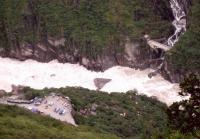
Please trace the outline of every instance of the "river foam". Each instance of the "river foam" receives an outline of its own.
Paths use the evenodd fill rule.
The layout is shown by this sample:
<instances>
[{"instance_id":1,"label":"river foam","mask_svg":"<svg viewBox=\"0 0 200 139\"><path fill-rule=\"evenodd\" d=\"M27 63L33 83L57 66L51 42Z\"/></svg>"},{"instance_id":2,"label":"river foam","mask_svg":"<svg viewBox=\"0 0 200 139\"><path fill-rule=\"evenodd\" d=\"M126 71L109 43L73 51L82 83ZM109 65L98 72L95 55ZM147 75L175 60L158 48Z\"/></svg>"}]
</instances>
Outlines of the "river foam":
<instances>
[{"instance_id":1,"label":"river foam","mask_svg":"<svg viewBox=\"0 0 200 139\"><path fill-rule=\"evenodd\" d=\"M177 93L179 89L178 84L173 84L164 79L159 75L154 76L150 79L147 75L154 70L150 69L142 70L137 70L126 67L116 66L109 69L104 72L96 72L88 70L82 66L78 64L60 63L55 60L48 63L42 63L32 60L20 61L8 58L0 58L0 89L4 90L8 92L12 90L12 85L20 85L27 86L31 87L35 89L51 88L52 87L57 88L69 86L74 87L80 87L87 88L92 90L96 90L96 87L94 83L94 78L108 78L112 80L103 87L100 91L113 92L124 92L135 89L139 91L137 92L149 96L156 96L160 100L167 103L167 104L171 104L172 102L181 100Z\"/></svg>"}]
</instances>

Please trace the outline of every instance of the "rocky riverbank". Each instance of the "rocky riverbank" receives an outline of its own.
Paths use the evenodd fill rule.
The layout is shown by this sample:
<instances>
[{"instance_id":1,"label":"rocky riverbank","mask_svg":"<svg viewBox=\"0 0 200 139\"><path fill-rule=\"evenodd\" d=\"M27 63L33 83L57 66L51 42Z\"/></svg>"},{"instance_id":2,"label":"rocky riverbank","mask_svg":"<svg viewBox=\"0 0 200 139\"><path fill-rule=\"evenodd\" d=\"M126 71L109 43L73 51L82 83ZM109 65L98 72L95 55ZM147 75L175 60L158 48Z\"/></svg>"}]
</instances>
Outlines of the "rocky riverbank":
<instances>
[{"instance_id":1,"label":"rocky riverbank","mask_svg":"<svg viewBox=\"0 0 200 139\"><path fill-rule=\"evenodd\" d=\"M81 40L76 39L84 37L88 34L80 34L84 31L77 30L80 31L76 37L72 36L78 27L74 25L70 29L68 24L74 20L72 19L65 24L66 31L73 30L70 35L65 33L62 26L56 26L54 31L52 28L49 29L41 23L44 23L54 27L54 24L49 21L43 21L46 16L48 17L50 13L49 12L52 7L46 7L40 3L35 2L33 6L31 3L24 4L24 6L20 7L22 11L15 10L13 13L19 12L20 13L16 19L19 19L18 24L14 25L15 30L12 30L11 25L9 26L2 24L1 29L2 29L0 41L1 43L0 52L0 56L3 57L15 58L23 61L28 59L32 59L41 62L48 62L53 60L57 60L61 63L78 63L91 70L96 71L104 71L112 67L117 65L129 67L137 69L142 69L151 68L156 69L160 64L162 60L160 57L164 53L160 50L155 51L149 48L143 36L146 33L150 34L155 39L160 37L159 42L165 43L168 37L173 33L173 29L170 25L173 20L173 17L169 2L155 0L154 2L147 1L150 5L148 14L142 10L136 11L134 9L134 4L132 10L127 12L134 12L133 19L130 18L132 26L136 26L137 32L134 27L130 32L125 28L121 29L120 27L115 28L116 34L103 34L103 41L99 44L98 40L101 40L102 34L97 34L97 41L95 36L89 36L84 43L80 44ZM179 82L183 77L182 73L176 73L174 72L169 60L165 60L163 68L159 72L167 79L173 82ZM184 9L187 14L192 1L179 0L180 4ZM107 17L103 14L103 19L108 22L108 28L104 28L107 30L112 29L110 26L112 22L107 20ZM43 13L36 5L45 7L48 11L47 13ZM63 15L68 16L70 14L74 15L74 12L66 14L56 11L54 12L62 17ZM149 24L148 19L144 16L150 17L151 20L155 18L155 23ZM141 24L143 26L140 22L145 17L145 23L144 27L137 26L137 24ZM123 3L125 7L131 6L129 4ZM137 6L144 6L141 1ZM38 12L42 12L43 17L39 16ZM78 20L82 27L82 20ZM118 23L113 21L113 26ZM73 4L68 6L73 8ZM95 23L95 28L99 27ZM93 38L96 42L92 43ZM80 10L77 6L75 9ZM3 19L1 23L5 23ZM95 33L99 33L102 31L98 31ZM58 4L63 5L63 2ZM34 13L34 8L37 12ZM106 40L110 37L111 40ZM96 5L94 3L91 7ZM63 31L58 31L57 29L61 30ZM51 4L54 5L53 1ZM25 13L21 12L26 11ZM154 3L154 5L150 4Z\"/></svg>"}]
</instances>

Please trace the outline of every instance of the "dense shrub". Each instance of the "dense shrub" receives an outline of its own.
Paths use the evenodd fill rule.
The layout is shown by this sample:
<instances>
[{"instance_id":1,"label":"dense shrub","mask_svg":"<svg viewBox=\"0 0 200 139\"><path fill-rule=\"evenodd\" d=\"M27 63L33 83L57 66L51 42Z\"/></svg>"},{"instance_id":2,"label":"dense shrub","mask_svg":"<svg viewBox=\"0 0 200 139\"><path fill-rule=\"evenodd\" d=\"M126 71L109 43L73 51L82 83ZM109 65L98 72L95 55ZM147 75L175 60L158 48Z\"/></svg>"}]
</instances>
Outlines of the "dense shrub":
<instances>
[{"instance_id":1,"label":"dense shrub","mask_svg":"<svg viewBox=\"0 0 200 139\"><path fill-rule=\"evenodd\" d=\"M77 0L79 1L71 0L3 0L0 3L0 47L18 47L22 43L27 42L32 45L42 41L46 42L48 37L59 38L63 37L67 39L66 45L72 52L74 47L78 47L81 52L87 54L88 56L93 55L97 55L105 46L113 46L116 50L127 38L136 39L143 37L143 33L147 33L154 37L159 37L168 36L170 32L170 13L169 2L165 0L143 0Z\"/></svg>"},{"instance_id":2,"label":"dense shrub","mask_svg":"<svg viewBox=\"0 0 200 139\"><path fill-rule=\"evenodd\" d=\"M30 88L25 88L24 92L26 97L30 99L34 98L36 96L44 97L46 95L53 92L62 95L70 97L74 110L73 114L76 121L79 125L78 129L70 126L62 124L62 123L47 117L42 117L28 112L23 110L16 107L6 106L0 106L0 129L5 129L0 131L0 135L3 137L13 137L17 138L17 135L21 135L25 138L30 136L26 133L29 132L30 126L35 128L30 135L35 138L41 138L39 137L48 138L53 137L58 134L63 137L68 137L73 139L75 135L76 136L81 138L83 133L84 137L90 138L90 136L98 138L116 138L111 135L105 135L105 133L110 134L112 133L122 138L145 139L194 139L195 137L191 134L183 134L178 131L169 128L168 118L166 112L166 105L158 101L154 98L150 98L142 95L138 95L136 91L130 91L126 93L113 93L109 94L104 92L92 91L87 89L67 87L68 88L35 90ZM14 129L19 127L24 130L24 132L19 129ZM33 136L37 132L39 136ZM10 123L10 121L13 121L17 124ZM82 111L87 111L86 113L82 113ZM14 133L11 135L11 130ZM32 121L35 125L32 125ZM47 136L46 133L50 133ZM12 129L10 130L5 130L7 129ZM94 112L93 114L90 112Z\"/></svg>"},{"instance_id":3,"label":"dense shrub","mask_svg":"<svg viewBox=\"0 0 200 139\"><path fill-rule=\"evenodd\" d=\"M180 102L177 102L170 106L168 112L169 117L172 127L179 130L183 133L192 133L195 135L196 132L200 130L200 87L200 78L193 74L192 74L187 78L185 78L183 82L180 84L181 92L178 93L182 96L188 96L189 98L188 100L184 100ZM199 134L195 136L199 136L200 138Z\"/></svg>"},{"instance_id":4,"label":"dense shrub","mask_svg":"<svg viewBox=\"0 0 200 139\"><path fill-rule=\"evenodd\" d=\"M174 72L175 73L180 73L183 75L185 75L187 73L196 73L200 74L200 7L199 9L200 5L199 0L193 0L193 4L189 14L188 17L188 29L186 33L182 36L173 49L171 49L167 55L167 60L170 66L170 70Z\"/></svg>"},{"instance_id":5,"label":"dense shrub","mask_svg":"<svg viewBox=\"0 0 200 139\"><path fill-rule=\"evenodd\" d=\"M21 108L19 108L15 106L10 106L0 105L0 139L85 139L117 139L117 137L113 135L109 134L101 133L89 127L85 126L74 127L53 119L49 117L46 117L34 114Z\"/></svg>"},{"instance_id":6,"label":"dense shrub","mask_svg":"<svg viewBox=\"0 0 200 139\"><path fill-rule=\"evenodd\" d=\"M150 98L146 96L137 95L138 92L132 91L125 93L113 93L109 94L104 92L92 91L87 89L79 88L72 88L68 87L68 88L53 89L35 90L27 88L25 93L31 93L32 96L35 96L35 94L40 94L42 96L51 92L58 93L70 97L71 101L74 106L74 113L76 122L81 125L85 125L90 126L94 128L103 132L112 133L124 138L142 138L140 137L148 138L152 135L156 134L161 136L165 136L168 132L168 125L167 116L165 112L166 108L166 105L153 98ZM96 107L94 111L92 110L94 106ZM85 113L82 112L85 111Z\"/></svg>"}]
</instances>

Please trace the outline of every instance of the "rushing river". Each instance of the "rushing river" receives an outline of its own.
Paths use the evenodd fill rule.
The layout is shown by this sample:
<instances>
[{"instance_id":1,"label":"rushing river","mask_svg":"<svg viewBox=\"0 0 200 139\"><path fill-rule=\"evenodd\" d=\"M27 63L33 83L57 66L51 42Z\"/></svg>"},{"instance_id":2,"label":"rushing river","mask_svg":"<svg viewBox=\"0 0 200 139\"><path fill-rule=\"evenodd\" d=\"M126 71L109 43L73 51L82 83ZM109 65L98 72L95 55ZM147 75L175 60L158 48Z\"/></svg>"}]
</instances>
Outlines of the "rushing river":
<instances>
[{"instance_id":1,"label":"rushing river","mask_svg":"<svg viewBox=\"0 0 200 139\"><path fill-rule=\"evenodd\" d=\"M148 96L156 96L160 100L169 104L173 102L181 99L177 94L179 88L177 84L173 84L164 79L159 75L155 76L150 79L147 75L154 70L150 69L142 70L137 70L125 67L118 66L110 68L104 72L96 72L88 70L82 66L78 64L71 64L67 63L63 64L56 61L52 61L48 63L42 63L32 60L20 61L8 58L0 58L0 89L4 90L8 92L12 90L12 85L18 85L29 86L36 89L50 88L52 87L57 88L69 86L74 87L82 87L87 88L92 90L96 90L96 87L94 83L94 78L108 78L112 80L103 87L100 91L113 92L124 92L135 89L138 90L138 93L145 94Z\"/></svg>"},{"instance_id":2,"label":"rushing river","mask_svg":"<svg viewBox=\"0 0 200 139\"><path fill-rule=\"evenodd\" d=\"M153 78L149 78L148 74L154 71L151 69L142 70L137 70L125 67L117 66L113 67L109 69L104 72L98 72L90 71L83 67L78 64L74 64L64 63L66 64L59 63L55 60L48 63L41 63L33 60L19 61L13 59L5 58L0 58L0 89L4 90L8 92L12 90L12 85L20 85L27 86L31 87L35 89L51 88L52 87L57 88L69 86L74 87L82 87L87 88L92 90L96 90L96 87L94 83L94 78L106 78L112 80L104 86L100 91L113 92L124 92L135 89L138 90L138 94L144 94L148 96L156 96L160 100L169 104L173 102L181 100L177 93L179 90L178 84L173 84L164 79L159 75L154 76ZM171 7L173 12L174 18L173 24L176 30L172 36L168 40L168 45L172 46L178 41L179 37L186 29L186 24L185 13L183 9L179 4L177 0L170 0Z\"/></svg>"}]
</instances>

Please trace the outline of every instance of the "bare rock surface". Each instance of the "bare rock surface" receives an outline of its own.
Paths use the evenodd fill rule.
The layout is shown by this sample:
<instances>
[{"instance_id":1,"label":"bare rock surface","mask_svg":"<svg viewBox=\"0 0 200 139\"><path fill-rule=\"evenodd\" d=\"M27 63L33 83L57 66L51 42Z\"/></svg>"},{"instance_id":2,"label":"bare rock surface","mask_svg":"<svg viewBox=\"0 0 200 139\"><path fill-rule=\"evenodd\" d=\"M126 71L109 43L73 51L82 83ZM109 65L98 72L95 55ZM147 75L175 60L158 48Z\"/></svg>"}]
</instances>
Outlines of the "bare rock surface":
<instances>
[{"instance_id":1,"label":"bare rock surface","mask_svg":"<svg viewBox=\"0 0 200 139\"><path fill-rule=\"evenodd\" d=\"M111 79L101 78L95 78L94 81L94 83L97 88L97 90L99 90L103 88L107 83L111 81Z\"/></svg>"},{"instance_id":2,"label":"bare rock surface","mask_svg":"<svg viewBox=\"0 0 200 139\"><path fill-rule=\"evenodd\" d=\"M16 95L22 93L25 87L26 86L20 86L22 85L16 86L17 85L12 85L12 94Z\"/></svg>"}]
</instances>

